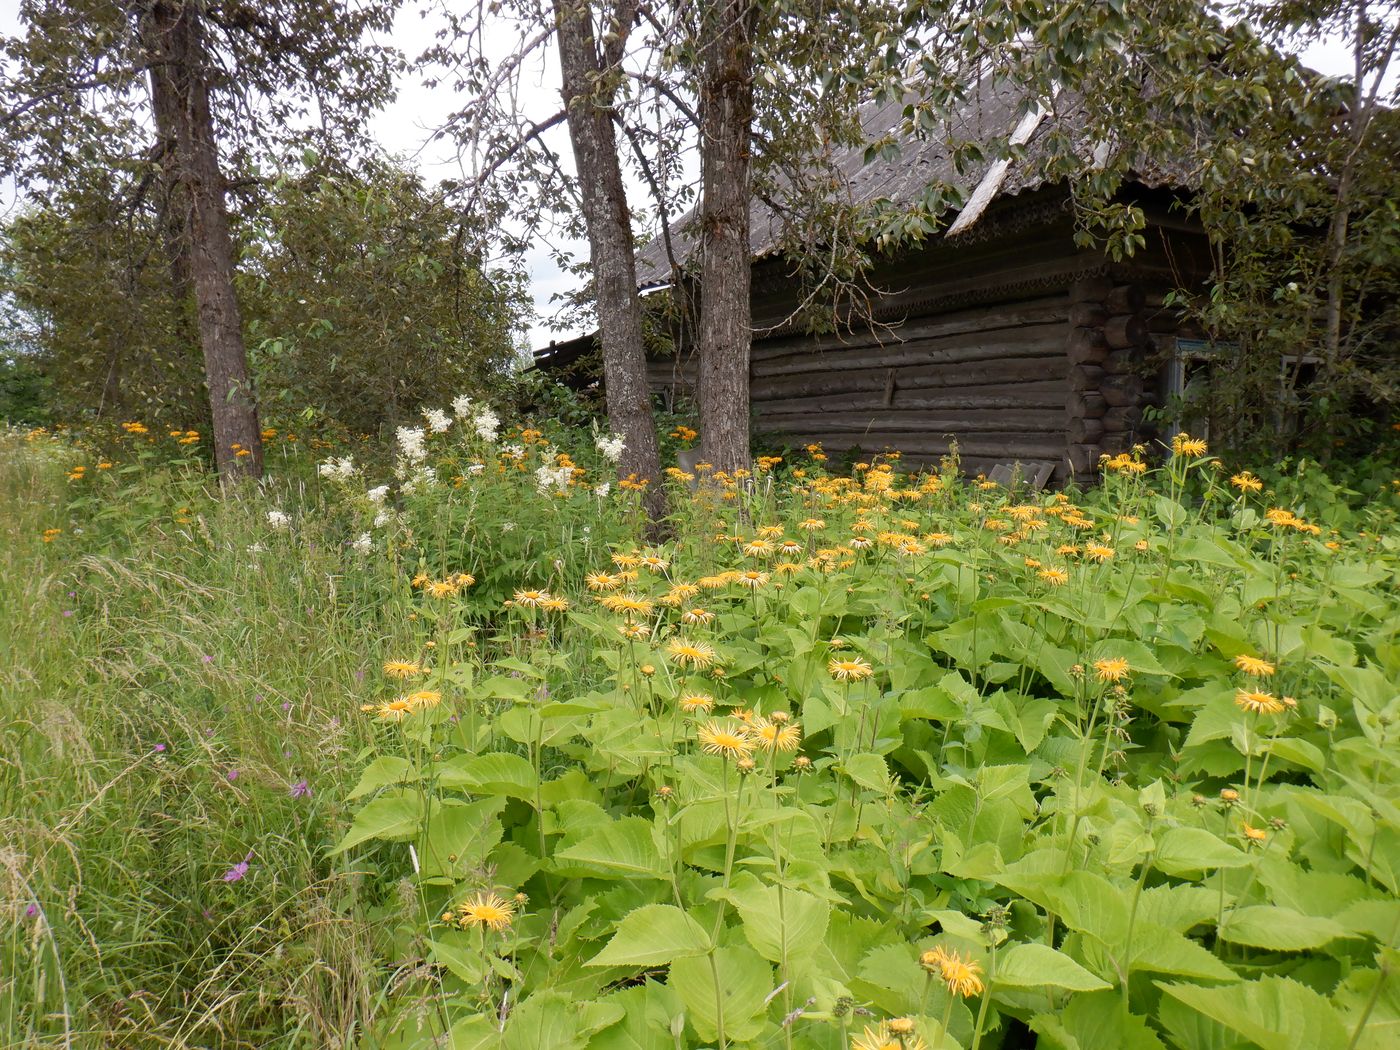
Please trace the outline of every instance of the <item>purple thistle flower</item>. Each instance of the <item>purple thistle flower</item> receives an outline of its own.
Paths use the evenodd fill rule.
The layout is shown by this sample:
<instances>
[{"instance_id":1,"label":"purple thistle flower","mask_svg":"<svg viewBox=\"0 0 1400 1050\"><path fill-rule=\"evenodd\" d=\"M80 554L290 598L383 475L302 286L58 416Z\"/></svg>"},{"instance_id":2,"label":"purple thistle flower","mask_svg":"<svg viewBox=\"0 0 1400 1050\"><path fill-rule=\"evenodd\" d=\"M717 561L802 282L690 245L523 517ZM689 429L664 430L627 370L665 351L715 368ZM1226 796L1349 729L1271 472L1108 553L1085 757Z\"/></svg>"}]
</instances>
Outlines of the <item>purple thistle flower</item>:
<instances>
[{"instance_id":1,"label":"purple thistle flower","mask_svg":"<svg viewBox=\"0 0 1400 1050\"><path fill-rule=\"evenodd\" d=\"M211 655L203 655L202 659L204 663L212 663L215 658Z\"/></svg>"},{"instance_id":2,"label":"purple thistle flower","mask_svg":"<svg viewBox=\"0 0 1400 1050\"><path fill-rule=\"evenodd\" d=\"M233 782L238 778L240 774L238 769L230 769L226 775L228 781Z\"/></svg>"},{"instance_id":3,"label":"purple thistle flower","mask_svg":"<svg viewBox=\"0 0 1400 1050\"><path fill-rule=\"evenodd\" d=\"M293 708L291 702L284 702L282 705L282 710L285 712L289 711Z\"/></svg>"},{"instance_id":4,"label":"purple thistle flower","mask_svg":"<svg viewBox=\"0 0 1400 1050\"><path fill-rule=\"evenodd\" d=\"M39 911L38 906L31 902L26 909L26 917L33 918L39 915Z\"/></svg>"},{"instance_id":5,"label":"purple thistle flower","mask_svg":"<svg viewBox=\"0 0 1400 1050\"><path fill-rule=\"evenodd\" d=\"M163 753L166 749L166 745L163 743L156 743L153 748L153 752L158 753Z\"/></svg>"},{"instance_id":6,"label":"purple thistle flower","mask_svg":"<svg viewBox=\"0 0 1400 1050\"><path fill-rule=\"evenodd\" d=\"M249 868L249 863L254 852L250 850L246 855L244 859L236 864L223 874L223 881L228 882L234 882L239 881L247 875Z\"/></svg>"},{"instance_id":7,"label":"purple thistle flower","mask_svg":"<svg viewBox=\"0 0 1400 1050\"><path fill-rule=\"evenodd\" d=\"M74 614L73 610L63 610L62 615L64 618L72 617Z\"/></svg>"},{"instance_id":8,"label":"purple thistle flower","mask_svg":"<svg viewBox=\"0 0 1400 1050\"><path fill-rule=\"evenodd\" d=\"M301 778L290 787L290 796L294 799L312 796L312 791L306 778Z\"/></svg>"}]
</instances>

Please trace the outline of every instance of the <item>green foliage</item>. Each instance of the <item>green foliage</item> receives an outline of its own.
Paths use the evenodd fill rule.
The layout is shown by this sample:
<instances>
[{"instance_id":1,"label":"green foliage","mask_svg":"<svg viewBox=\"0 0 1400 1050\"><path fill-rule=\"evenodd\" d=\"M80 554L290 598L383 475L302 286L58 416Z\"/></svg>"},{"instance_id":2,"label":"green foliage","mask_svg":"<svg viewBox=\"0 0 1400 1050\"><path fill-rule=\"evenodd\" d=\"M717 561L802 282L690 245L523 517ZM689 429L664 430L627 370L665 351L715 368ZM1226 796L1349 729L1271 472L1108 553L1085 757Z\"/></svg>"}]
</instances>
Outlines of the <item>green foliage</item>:
<instances>
[{"instance_id":1,"label":"green foliage","mask_svg":"<svg viewBox=\"0 0 1400 1050\"><path fill-rule=\"evenodd\" d=\"M638 548L639 494L616 485L592 435L525 423L497 434L489 407L474 402L434 431L402 436L392 477L332 459L291 484L224 502L139 433L104 471L68 440L11 438L10 486L69 486L62 518L32 498L11 518L17 556L44 567L12 578L49 617L71 588L78 615L21 629L24 673L6 695L39 708L67 647L95 653L80 723L106 733L100 775L80 776L29 741L55 713L8 735L1 785L14 812L44 811L72 849L47 853L22 821L15 899L42 904L44 919L8 942L6 973L42 972L44 1003L75 987L68 1014L38 1008L36 985L7 985L11 1041L100 1022L75 1003L174 986L187 965L214 966L184 1015L172 989L146 1019L151 1029L214 1038L199 1004L221 1002L220 1024L294 1045L303 1013L358 1026L373 1045L515 1047L860 1046L901 1018L930 1046L1067 1048L1382 1047L1394 1032L1400 799L1396 492L1350 502L1310 470L1258 493L1184 450L1155 469L1129 457L1092 494L1035 494L872 467L838 478L809 456L696 487L671 474L678 538L664 549ZM115 943L117 914L159 925L215 900L234 914L334 911L347 940L327 947L308 918L205 947L176 928L135 956L86 949ZM90 803L183 817L146 851L110 850L113 823L85 820ZM114 915L83 928L60 905L73 865L113 900ZM354 979L310 987L299 967L274 969L280 1001L242 995L284 954L350 969ZM149 903L174 854L192 871L189 905ZM177 772L149 743L189 724ZM246 698L266 689L295 703L287 714ZM287 786L309 770L316 794L293 800ZM221 879L252 848L247 878ZM221 776L263 762L256 781Z\"/></svg>"}]
</instances>

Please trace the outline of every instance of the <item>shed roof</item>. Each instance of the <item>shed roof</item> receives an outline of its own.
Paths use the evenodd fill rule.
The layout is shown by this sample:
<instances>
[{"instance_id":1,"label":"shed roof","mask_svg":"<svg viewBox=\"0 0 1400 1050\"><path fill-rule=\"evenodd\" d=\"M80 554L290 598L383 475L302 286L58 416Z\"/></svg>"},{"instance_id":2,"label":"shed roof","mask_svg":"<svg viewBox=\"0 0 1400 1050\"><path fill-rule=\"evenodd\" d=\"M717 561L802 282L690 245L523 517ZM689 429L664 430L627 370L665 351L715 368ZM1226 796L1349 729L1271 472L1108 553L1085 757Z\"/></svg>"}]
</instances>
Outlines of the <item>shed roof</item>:
<instances>
[{"instance_id":1,"label":"shed roof","mask_svg":"<svg viewBox=\"0 0 1400 1050\"><path fill-rule=\"evenodd\" d=\"M892 134L900 148L893 157L876 157L866 163L864 146L845 149L832 158L835 168L847 177L853 202L864 205L883 198L896 205L915 206L932 183L947 183L958 186L970 201L964 210L976 213L965 218L957 232L970 228L992 200L1036 189L1049 181L1042 171L1050 153L1050 136L1055 129L1081 139L1086 126L1082 99L1061 95L1042 110L1023 87L988 77L982 78L961 106L953 113L943 136L916 137L900 131L906 103L901 99L866 105L862 112L862 126L868 143ZM949 142L989 142L1008 137L1025 149L1019 162L986 161L960 174L955 169ZM751 248L756 259L774 253L781 243L783 220L768 204L756 198L750 204ZM668 283L673 277L663 238L656 238L637 253L637 279L642 289ZM689 267L696 245L693 229L699 202L671 226L671 241L680 267ZM1150 186L1182 182L1185 173L1157 170L1142 173L1139 180ZM1085 167L1093 164L1093 147L1085 146Z\"/></svg>"}]
</instances>

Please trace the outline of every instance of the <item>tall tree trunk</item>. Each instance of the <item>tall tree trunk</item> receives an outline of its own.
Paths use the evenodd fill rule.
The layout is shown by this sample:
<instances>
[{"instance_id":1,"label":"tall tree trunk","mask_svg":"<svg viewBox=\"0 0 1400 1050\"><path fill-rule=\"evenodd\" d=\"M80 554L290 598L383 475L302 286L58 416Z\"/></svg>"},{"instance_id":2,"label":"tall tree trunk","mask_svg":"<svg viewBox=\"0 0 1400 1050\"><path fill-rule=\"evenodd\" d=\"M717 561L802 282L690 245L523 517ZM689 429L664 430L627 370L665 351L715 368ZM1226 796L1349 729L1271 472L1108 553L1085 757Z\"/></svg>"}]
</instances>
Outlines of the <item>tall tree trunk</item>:
<instances>
[{"instance_id":1,"label":"tall tree trunk","mask_svg":"<svg viewBox=\"0 0 1400 1050\"><path fill-rule=\"evenodd\" d=\"M708 12L700 91L700 135L702 166L700 319L698 337L701 444L706 460L720 470L731 471L749 466L749 379L751 340L750 270L750 139L753 119L752 42L756 9L749 0L718 0Z\"/></svg>"},{"instance_id":2,"label":"tall tree trunk","mask_svg":"<svg viewBox=\"0 0 1400 1050\"><path fill-rule=\"evenodd\" d=\"M221 477L262 476L262 446L257 407L243 340L240 310L234 287L233 250L209 96L208 68L197 5L179 0L157 0L146 8L142 35L151 71L152 106L158 120L173 123L174 159L179 189L176 198L187 210L183 242L175 251L188 250L188 276L193 287L211 409L216 464ZM172 273L178 282L183 262L172 256Z\"/></svg>"},{"instance_id":3,"label":"tall tree trunk","mask_svg":"<svg viewBox=\"0 0 1400 1050\"><path fill-rule=\"evenodd\" d=\"M592 260L610 427L626 441L619 469L623 477L633 474L647 485L643 502L654 529L668 511L661 481L658 440L647 380L640 301L637 288L633 235L612 119L615 90L613 74L596 44L590 4L583 0L554 0L563 94ZM630 22L630 16L616 17L611 46L619 52Z\"/></svg>"}]
</instances>

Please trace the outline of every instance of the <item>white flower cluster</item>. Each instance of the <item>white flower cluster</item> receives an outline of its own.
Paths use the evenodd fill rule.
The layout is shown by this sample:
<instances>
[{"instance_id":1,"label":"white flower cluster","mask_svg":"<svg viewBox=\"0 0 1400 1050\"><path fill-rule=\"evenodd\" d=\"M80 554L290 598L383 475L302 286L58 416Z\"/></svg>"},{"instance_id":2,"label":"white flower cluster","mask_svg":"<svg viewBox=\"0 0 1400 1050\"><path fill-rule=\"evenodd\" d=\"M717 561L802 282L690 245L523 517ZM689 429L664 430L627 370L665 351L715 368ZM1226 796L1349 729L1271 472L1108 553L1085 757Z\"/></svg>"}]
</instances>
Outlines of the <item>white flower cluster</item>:
<instances>
[{"instance_id":1,"label":"white flower cluster","mask_svg":"<svg viewBox=\"0 0 1400 1050\"><path fill-rule=\"evenodd\" d=\"M573 473L572 467L542 465L535 471L537 490L542 494L548 494L553 491L566 492Z\"/></svg>"},{"instance_id":2,"label":"white flower cluster","mask_svg":"<svg viewBox=\"0 0 1400 1050\"><path fill-rule=\"evenodd\" d=\"M402 492L407 495L412 494L421 488L434 486L437 481L437 476L433 467L419 467L406 478L401 487Z\"/></svg>"},{"instance_id":3,"label":"white flower cluster","mask_svg":"<svg viewBox=\"0 0 1400 1050\"><path fill-rule=\"evenodd\" d=\"M379 506L384 505L387 500L390 489L389 485L385 484L369 489L366 493L366 497L372 505Z\"/></svg>"},{"instance_id":4,"label":"white flower cluster","mask_svg":"<svg viewBox=\"0 0 1400 1050\"><path fill-rule=\"evenodd\" d=\"M276 530L285 530L290 529L292 521L291 517L287 514L279 510L269 510L266 515L267 524L272 528Z\"/></svg>"},{"instance_id":5,"label":"white flower cluster","mask_svg":"<svg viewBox=\"0 0 1400 1050\"><path fill-rule=\"evenodd\" d=\"M373 550L373 538L371 533L367 531L361 533L350 545L355 552L363 555L368 554Z\"/></svg>"},{"instance_id":6,"label":"white flower cluster","mask_svg":"<svg viewBox=\"0 0 1400 1050\"><path fill-rule=\"evenodd\" d=\"M497 438L500 426L500 417L488 406L484 406L476 410L472 418L472 423L479 437L486 442L494 442Z\"/></svg>"},{"instance_id":7,"label":"white flower cluster","mask_svg":"<svg viewBox=\"0 0 1400 1050\"><path fill-rule=\"evenodd\" d=\"M423 428L398 427L396 433L397 441L402 459L411 464L419 462L427 456L425 445L426 434Z\"/></svg>"},{"instance_id":8,"label":"white flower cluster","mask_svg":"<svg viewBox=\"0 0 1400 1050\"><path fill-rule=\"evenodd\" d=\"M427 424L427 430L431 433L445 433L450 427L452 421L445 411L437 409L424 409L423 414Z\"/></svg>"},{"instance_id":9,"label":"white flower cluster","mask_svg":"<svg viewBox=\"0 0 1400 1050\"><path fill-rule=\"evenodd\" d=\"M593 490L594 494L601 499L607 497L611 490L611 483L605 481L595 486Z\"/></svg>"},{"instance_id":10,"label":"white flower cluster","mask_svg":"<svg viewBox=\"0 0 1400 1050\"><path fill-rule=\"evenodd\" d=\"M466 473L469 475L474 476L482 474L485 470L485 464L478 462L472 462L466 469Z\"/></svg>"},{"instance_id":11,"label":"white flower cluster","mask_svg":"<svg viewBox=\"0 0 1400 1050\"><path fill-rule=\"evenodd\" d=\"M346 480L354 475L355 469L352 457L335 458L333 457L318 465L318 473L321 477L336 480Z\"/></svg>"},{"instance_id":12,"label":"white flower cluster","mask_svg":"<svg viewBox=\"0 0 1400 1050\"><path fill-rule=\"evenodd\" d=\"M625 448L624 438L617 435L598 434L595 439L595 443L598 450L607 461L614 463L618 463Z\"/></svg>"},{"instance_id":13,"label":"white flower cluster","mask_svg":"<svg viewBox=\"0 0 1400 1050\"><path fill-rule=\"evenodd\" d=\"M460 417L464 417L469 413L472 402L472 397L464 395L460 395L453 399L451 406L454 413Z\"/></svg>"}]
</instances>

